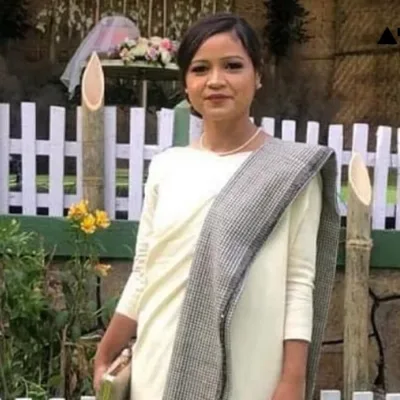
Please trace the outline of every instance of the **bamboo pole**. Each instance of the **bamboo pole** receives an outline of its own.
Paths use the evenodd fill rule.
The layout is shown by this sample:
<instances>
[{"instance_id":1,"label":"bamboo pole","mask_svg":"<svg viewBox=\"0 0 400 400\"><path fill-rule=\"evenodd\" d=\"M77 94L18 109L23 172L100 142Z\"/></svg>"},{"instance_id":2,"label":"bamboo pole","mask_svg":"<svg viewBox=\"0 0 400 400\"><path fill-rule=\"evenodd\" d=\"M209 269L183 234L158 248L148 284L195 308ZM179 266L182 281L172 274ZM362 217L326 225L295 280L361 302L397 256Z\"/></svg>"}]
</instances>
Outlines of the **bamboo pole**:
<instances>
[{"instance_id":1,"label":"bamboo pole","mask_svg":"<svg viewBox=\"0 0 400 400\"><path fill-rule=\"evenodd\" d=\"M96 0L95 13L95 23L97 24L99 22L100 18L100 0Z\"/></svg>"},{"instance_id":2,"label":"bamboo pole","mask_svg":"<svg viewBox=\"0 0 400 400\"><path fill-rule=\"evenodd\" d=\"M163 0L163 36L166 37L167 35L167 21L168 5L167 0Z\"/></svg>"},{"instance_id":3,"label":"bamboo pole","mask_svg":"<svg viewBox=\"0 0 400 400\"><path fill-rule=\"evenodd\" d=\"M104 209L104 76L100 60L94 51L88 63L82 78L82 155L83 195L86 200L88 200L91 207Z\"/></svg>"},{"instance_id":4,"label":"bamboo pole","mask_svg":"<svg viewBox=\"0 0 400 400\"><path fill-rule=\"evenodd\" d=\"M147 33L149 39L152 35L152 28L153 10L153 0L149 0L148 9L148 31Z\"/></svg>"},{"instance_id":5,"label":"bamboo pole","mask_svg":"<svg viewBox=\"0 0 400 400\"><path fill-rule=\"evenodd\" d=\"M49 39L49 60L51 64L55 64L57 58L56 45L56 41L57 31L59 27L56 16L58 5L58 0L52 0L51 4L51 8L52 8L50 20Z\"/></svg>"},{"instance_id":6,"label":"bamboo pole","mask_svg":"<svg viewBox=\"0 0 400 400\"><path fill-rule=\"evenodd\" d=\"M85 20L87 16L86 15L87 10L86 5L86 1L82 1L81 4L81 12L82 14L85 18ZM81 39L82 41L86 33L86 25L82 23L80 31Z\"/></svg>"},{"instance_id":7,"label":"bamboo pole","mask_svg":"<svg viewBox=\"0 0 400 400\"><path fill-rule=\"evenodd\" d=\"M74 13L73 4L74 6L73 0L68 0L68 36L68 40L71 40L72 34L72 24Z\"/></svg>"},{"instance_id":8,"label":"bamboo pole","mask_svg":"<svg viewBox=\"0 0 400 400\"><path fill-rule=\"evenodd\" d=\"M343 361L344 373L344 400L352 400L352 392L369 390L369 372L368 341L369 317L369 296L368 289L370 254L372 245L371 236L371 185L367 169L360 155L356 152L352 157L349 166L349 195L347 215L346 242L345 289L344 298L344 357Z\"/></svg>"}]
</instances>

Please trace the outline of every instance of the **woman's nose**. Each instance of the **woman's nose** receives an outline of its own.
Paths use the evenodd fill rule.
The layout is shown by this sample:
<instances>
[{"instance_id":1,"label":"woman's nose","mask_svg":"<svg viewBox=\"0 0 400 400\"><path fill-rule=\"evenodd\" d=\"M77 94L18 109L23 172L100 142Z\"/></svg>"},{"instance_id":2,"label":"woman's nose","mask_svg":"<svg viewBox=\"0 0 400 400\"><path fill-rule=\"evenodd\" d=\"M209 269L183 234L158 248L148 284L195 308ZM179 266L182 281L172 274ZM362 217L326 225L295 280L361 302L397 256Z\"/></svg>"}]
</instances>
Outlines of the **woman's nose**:
<instances>
[{"instance_id":1,"label":"woman's nose","mask_svg":"<svg viewBox=\"0 0 400 400\"><path fill-rule=\"evenodd\" d=\"M217 68L211 70L209 78L207 84L211 87L219 86L223 86L225 82L223 71Z\"/></svg>"}]
</instances>

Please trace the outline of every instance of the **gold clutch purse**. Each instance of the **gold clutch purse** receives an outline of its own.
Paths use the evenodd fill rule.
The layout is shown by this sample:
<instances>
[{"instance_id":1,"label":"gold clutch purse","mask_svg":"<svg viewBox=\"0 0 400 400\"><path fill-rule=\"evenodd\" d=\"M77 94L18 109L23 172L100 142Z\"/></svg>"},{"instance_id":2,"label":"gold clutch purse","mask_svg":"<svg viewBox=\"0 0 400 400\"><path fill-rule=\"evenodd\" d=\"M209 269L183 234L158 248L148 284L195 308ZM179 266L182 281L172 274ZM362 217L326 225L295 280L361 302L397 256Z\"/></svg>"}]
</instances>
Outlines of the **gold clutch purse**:
<instances>
[{"instance_id":1,"label":"gold clutch purse","mask_svg":"<svg viewBox=\"0 0 400 400\"><path fill-rule=\"evenodd\" d=\"M103 376L98 393L96 396L96 400L130 400L131 370L131 348L125 348L112 364Z\"/></svg>"}]
</instances>

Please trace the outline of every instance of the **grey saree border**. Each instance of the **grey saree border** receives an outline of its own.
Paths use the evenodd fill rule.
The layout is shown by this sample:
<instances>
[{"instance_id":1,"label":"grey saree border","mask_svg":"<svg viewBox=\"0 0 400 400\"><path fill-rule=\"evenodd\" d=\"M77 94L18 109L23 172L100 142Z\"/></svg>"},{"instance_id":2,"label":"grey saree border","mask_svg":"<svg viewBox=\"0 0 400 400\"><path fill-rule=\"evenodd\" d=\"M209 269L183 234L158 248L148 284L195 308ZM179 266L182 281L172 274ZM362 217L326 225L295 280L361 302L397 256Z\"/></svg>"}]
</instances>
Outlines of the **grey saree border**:
<instances>
[{"instance_id":1,"label":"grey saree border","mask_svg":"<svg viewBox=\"0 0 400 400\"><path fill-rule=\"evenodd\" d=\"M226 399L228 392L225 385L229 381L226 361L229 351L226 340L229 336L230 323L246 272L253 259L278 222L281 216L312 178L321 172L324 198L318 241L317 265L326 269L317 268L316 281L316 290L314 294L314 320L313 337L309 355L306 395L307 400L312 398L320 348L335 274L337 245L340 223L336 202L336 164L334 151L325 147L284 142L279 139L271 139L246 160L217 196L204 222L196 248L179 322L163 400L203 399L208 400ZM225 268L213 269L216 265ZM218 373L213 375L213 368Z\"/></svg>"}]
</instances>

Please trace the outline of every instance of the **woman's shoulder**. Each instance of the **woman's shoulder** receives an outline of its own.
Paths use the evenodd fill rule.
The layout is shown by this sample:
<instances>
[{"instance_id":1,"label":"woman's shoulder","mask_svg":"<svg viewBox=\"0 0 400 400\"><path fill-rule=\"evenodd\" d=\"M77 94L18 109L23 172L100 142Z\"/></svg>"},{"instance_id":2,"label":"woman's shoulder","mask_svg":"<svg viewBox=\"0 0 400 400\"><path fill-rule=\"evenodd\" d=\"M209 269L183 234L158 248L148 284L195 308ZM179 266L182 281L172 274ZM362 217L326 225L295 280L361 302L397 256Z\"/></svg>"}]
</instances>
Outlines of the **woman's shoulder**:
<instances>
[{"instance_id":1,"label":"woman's shoulder","mask_svg":"<svg viewBox=\"0 0 400 400\"><path fill-rule=\"evenodd\" d=\"M190 162L191 158L190 149L185 147L176 147L172 146L162 150L154 155L153 156L150 161L149 170L149 175L160 176L164 175L172 171L175 167L180 169L184 163Z\"/></svg>"},{"instance_id":2,"label":"woman's shoulder","mask_svg":"<svg viewBox=\"0 0 400 400\"><path fill-rule=\"evenodd\" d=\"M317 155L322 156L326 156L335 151L327 145L316 143L311 143L292 141L284 140L275 138L275 143L279 143L280 152L290 157L311 158Z\"/></svg>"},{"instance_id":3,"label":"woman's shoulder","mask_svg":"<svg viewBox=\"0 0 400 400\"><path fill-rule=\"evenodd\" d=\"M189 147L170 146L162 150L153 156L151 162L154 164L158 164L156 165L174 162L177 158L177 157L181 157L185 156L190 149Z\"/></svg>"},{"instance_id":4,"label":"woman's shoulder","mask_svg":"<svg viewBox=\"0 0 400 400\"><path fill-rule=\"evenodd\" d=\"M323 186L322 177L320 172L318 172L310 179L301 192L292 204L291 206L292 210L295 214L300 213L301 216L306 212L312 210L316 211L320 209L323 196Z\"/></svg>"}]
</instances>

